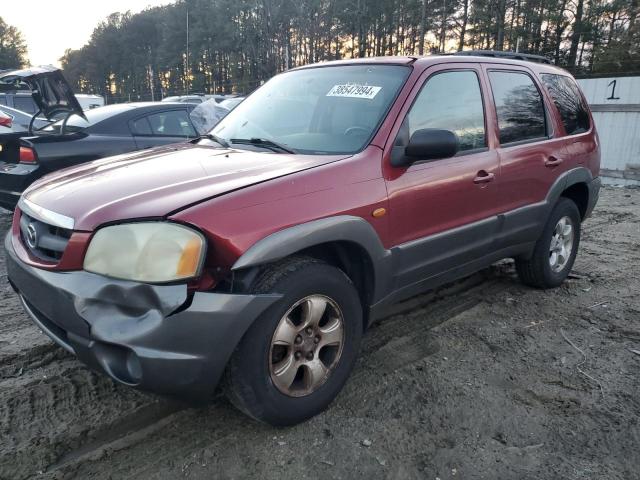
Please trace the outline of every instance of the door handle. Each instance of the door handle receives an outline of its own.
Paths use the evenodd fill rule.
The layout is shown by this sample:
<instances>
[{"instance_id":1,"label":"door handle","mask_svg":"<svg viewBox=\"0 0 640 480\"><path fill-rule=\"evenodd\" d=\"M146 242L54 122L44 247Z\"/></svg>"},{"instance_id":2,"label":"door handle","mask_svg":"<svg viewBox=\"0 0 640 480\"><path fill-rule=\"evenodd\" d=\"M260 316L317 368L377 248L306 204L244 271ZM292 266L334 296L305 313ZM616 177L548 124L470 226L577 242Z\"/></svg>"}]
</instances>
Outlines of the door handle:
<instances>
[{"instance_id":1,"label":"door handle","mask_svg":"<svg viewBox=\"0 0 640 480\"><path fill-rule=\"evenodd\" d=\"M494 180L496 174L487 172L484 170L480 170L477 174L473 181L476 184L483 184L488 183Z\"/></svg>"},{"instance_id":2,"label":"door handle","mask_svg":"<svg viewBox=\"0 0 640 480\"><path fill-rule=\"evenodd\" d=\"M561 158L553 157L555 156L551 156L547 159L546 159L544 163L546 167L552 168L560 165L563 161Z\"/></svg>"}]
</instances>

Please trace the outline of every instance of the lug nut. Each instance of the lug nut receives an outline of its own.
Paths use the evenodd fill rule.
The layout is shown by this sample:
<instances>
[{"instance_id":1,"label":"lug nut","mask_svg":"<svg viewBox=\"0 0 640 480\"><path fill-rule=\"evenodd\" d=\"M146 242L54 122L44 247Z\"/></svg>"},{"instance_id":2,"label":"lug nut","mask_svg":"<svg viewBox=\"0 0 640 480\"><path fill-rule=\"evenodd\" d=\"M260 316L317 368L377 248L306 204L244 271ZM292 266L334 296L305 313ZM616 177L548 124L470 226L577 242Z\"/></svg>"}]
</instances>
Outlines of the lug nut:
<instances>
[{"instance_id":1,"label":"lug nut","mask_svg":"<svg viewBox=\"0 0 640 480\"><path fill-rule=\"evenodd\" d=\"M314 339L314 343L317 344L320 342L320 336L316 336Z\"/></svg>"},{"instance_id":2,"label":"lug nut","mask_svg":"<svg viewBox=\"0 0 640 480\"><path fill-rule=\"evenodd\" d=\"M307 327L306 330L305 330L308 335L312 335L313 331L311 327Z\"/></svg>"},{"instance_id":3,"label":"lug nut","mask_svg":"<svg viewBox=\"0 0 640 480\"><path fill-rule=\"evenodd\" d=\"M294 355L295 359L298 360L302 357L302 353L300 351L296 351Z\"/></svg>"},{"instance_id":4,"label":"lug nut","mask_svg":"<svg viewBox=\"0 0 640 480\"><path fill-rule=\"evenodd\" d=\"M309 352L308 354L307 352L306 359L310 361L311 360L313 360L313 352Z\"/></svg>"},{"instance_id":5,"label":"lug nut","mask_svg":"<svg viewBox=\"0 0 640 480\"><path fill-rule=\"evenodd\" d=\"M298 344L302 343L302 337L299 335L297 335L294 340L296 344Z\"/></svg>"}]
</instances>

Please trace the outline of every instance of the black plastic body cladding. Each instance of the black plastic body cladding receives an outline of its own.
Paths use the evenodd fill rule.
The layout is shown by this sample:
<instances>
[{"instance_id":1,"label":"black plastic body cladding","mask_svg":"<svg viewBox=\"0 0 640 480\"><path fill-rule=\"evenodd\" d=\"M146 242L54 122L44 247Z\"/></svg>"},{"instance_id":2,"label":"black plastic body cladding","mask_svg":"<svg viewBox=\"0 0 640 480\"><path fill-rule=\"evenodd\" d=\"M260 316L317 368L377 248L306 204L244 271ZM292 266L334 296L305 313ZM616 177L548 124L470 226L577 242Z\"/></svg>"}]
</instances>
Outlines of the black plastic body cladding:
<instances>
[{"instance_id":1,"label":"black plastic body cladding","mask_svg":"<svg viewBox=\"0 0 640 480\"><path fill-rule=\"evenodd\" d=\"M34 322L55 341L92 368L103 371L116 381L145 390L199 402L210 398L234 349L248 328L261 313L279 299L280 295L239 295L197 292L190 298L185 285L158 286L116 280L85 272L52 272L30 267L15 259L10 235L5 240L8 275Z\"/></svg>"}]
</instances>

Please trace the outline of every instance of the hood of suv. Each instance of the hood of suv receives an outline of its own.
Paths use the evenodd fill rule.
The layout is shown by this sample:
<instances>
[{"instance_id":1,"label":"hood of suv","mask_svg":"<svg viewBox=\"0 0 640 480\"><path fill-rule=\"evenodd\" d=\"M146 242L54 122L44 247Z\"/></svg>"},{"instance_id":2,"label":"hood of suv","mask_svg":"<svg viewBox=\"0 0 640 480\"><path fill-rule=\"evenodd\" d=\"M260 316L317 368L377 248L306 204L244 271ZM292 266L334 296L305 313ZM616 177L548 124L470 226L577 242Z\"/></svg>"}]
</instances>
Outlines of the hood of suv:
<instances>
[{"instance_id":1,"label":"hood of suv","mask_svg":"<svg viewBox=\"0 0 640 480\"><path fill-rule=\"evenodd\" d=\"M84 113L70 86L64 77L60 69L50 66L42 66L20 70L4 71L0 72L0 91L13 91L22 89L26 86L31 92L32 97L43 115L50 120L63 113L74 113L84 118Z\"/></svg>"},{"instance_id":2,"label":"hood of suv","mask_svg":"<svg viewBox=\"0 0 640 480\"><path fill-rule=\"evenodd\" d=\"M74 219L75 229L89 231L104 223L128 219L160 217L213 197L271 179L335 161L346 156L330 156L294 155L216 148L195 144L185 143L100 160L62 170L42 178L25 191L23 197L38 206Z\"/></svg>"}]
</instances>

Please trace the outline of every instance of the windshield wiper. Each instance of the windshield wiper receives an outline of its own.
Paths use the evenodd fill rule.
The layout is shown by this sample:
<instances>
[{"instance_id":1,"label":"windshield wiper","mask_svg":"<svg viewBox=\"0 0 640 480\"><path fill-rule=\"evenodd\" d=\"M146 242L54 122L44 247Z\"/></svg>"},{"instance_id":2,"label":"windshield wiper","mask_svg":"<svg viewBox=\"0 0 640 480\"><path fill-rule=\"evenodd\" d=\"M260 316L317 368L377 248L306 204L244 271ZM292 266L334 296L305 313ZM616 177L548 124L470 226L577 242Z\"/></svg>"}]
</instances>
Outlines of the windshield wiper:
<instances>
[{"instance_id":1,"label":"windshield wiper","mask_svg":"<svg viewBox=\"0 0 640 480\"><path fill-rule=\"evenodd\" d=\"M297 153L295 150L283 144L274 141L269 139L261 138L252 138L248 139L236 138L232 138L229 142L238 144L253 145L259 147L263 147L269 149L273 151L278 151L293 154Z\"/></svg>"},{"instance_id":2,"label":"windshield wiper","mask_svg":"<svg viewBox=\"0 0 640 480\"><path fill-rule=\"evenodd\" d=\"M197 141L201 139L208 139L214 141L219 144L224 148L230 148L230 146L229 142L225 139L214 134L209 133L199 136L193 141Z\"/></svg>"}]
</instances>

